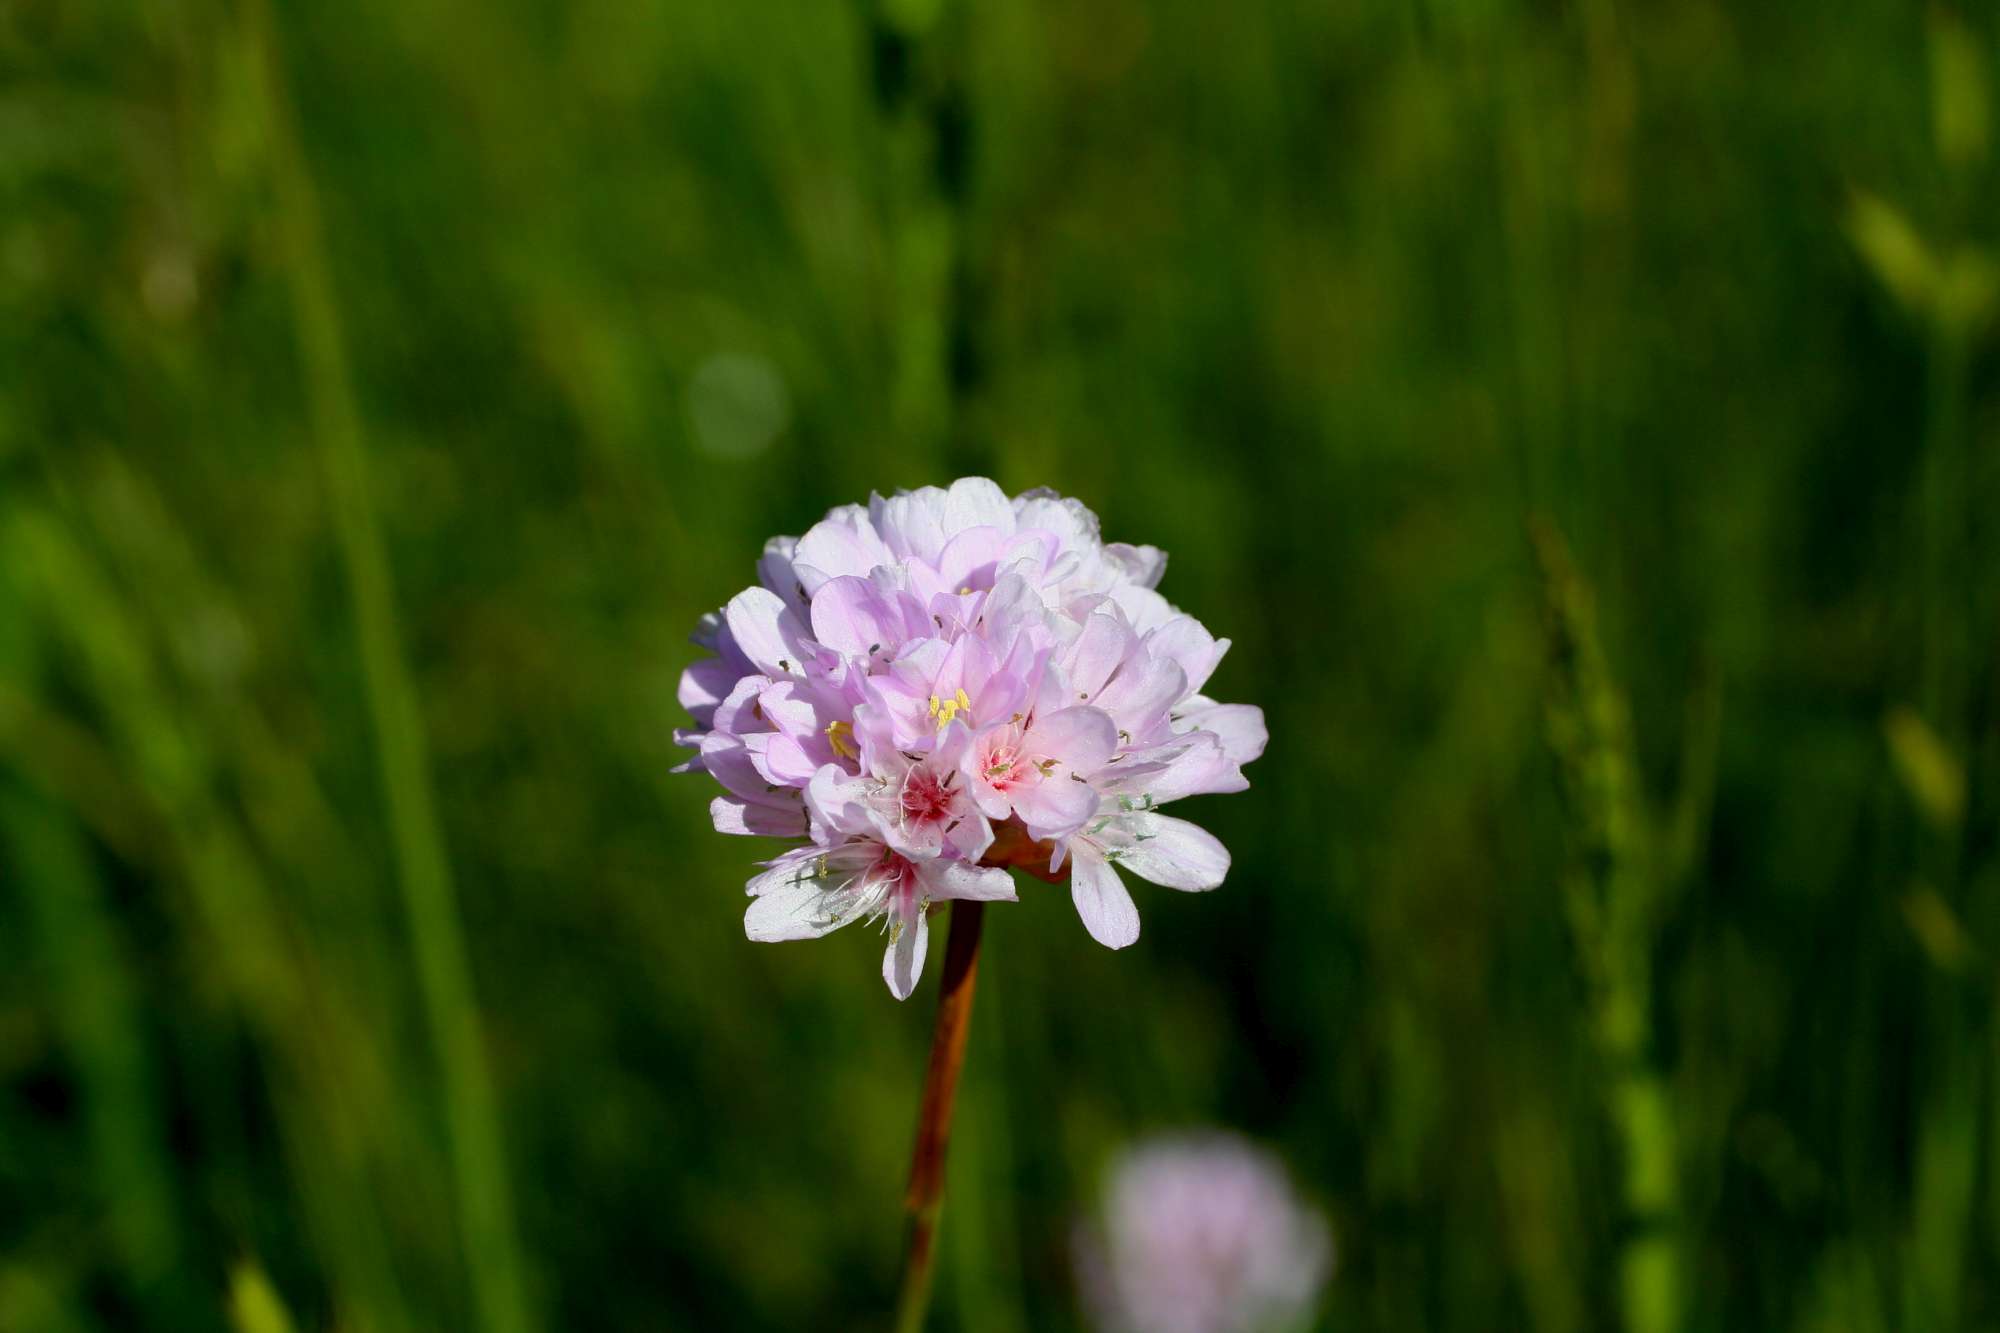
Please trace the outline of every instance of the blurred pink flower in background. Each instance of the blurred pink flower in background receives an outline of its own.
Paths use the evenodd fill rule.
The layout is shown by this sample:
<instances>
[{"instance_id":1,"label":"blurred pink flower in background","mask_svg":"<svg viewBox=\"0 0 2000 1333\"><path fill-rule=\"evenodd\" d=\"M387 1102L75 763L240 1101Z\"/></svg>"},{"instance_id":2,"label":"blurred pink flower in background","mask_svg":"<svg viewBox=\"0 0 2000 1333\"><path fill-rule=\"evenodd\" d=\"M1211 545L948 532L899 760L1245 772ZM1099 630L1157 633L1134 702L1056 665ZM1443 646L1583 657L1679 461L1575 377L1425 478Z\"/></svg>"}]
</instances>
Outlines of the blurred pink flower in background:
<instances>
[{"instance_id":1,"label":"blurred pink flower in background","mask_svg":"<svg viewBox=\"0 0 2000 1333\"><path fill-rule=\"evenodd\" d=\"M1333 1248L1325 1218L1298 1198L1279 1160L1231 1133L1204 1132L1155 1138L1123 1151L1108 1168L1099 1212L1076 1229L1075 1254L1080 1290L1091 1316L1103 1333L1290 1333L1308 1326L1333 1263Z\"/></svg>"}]
</instances>

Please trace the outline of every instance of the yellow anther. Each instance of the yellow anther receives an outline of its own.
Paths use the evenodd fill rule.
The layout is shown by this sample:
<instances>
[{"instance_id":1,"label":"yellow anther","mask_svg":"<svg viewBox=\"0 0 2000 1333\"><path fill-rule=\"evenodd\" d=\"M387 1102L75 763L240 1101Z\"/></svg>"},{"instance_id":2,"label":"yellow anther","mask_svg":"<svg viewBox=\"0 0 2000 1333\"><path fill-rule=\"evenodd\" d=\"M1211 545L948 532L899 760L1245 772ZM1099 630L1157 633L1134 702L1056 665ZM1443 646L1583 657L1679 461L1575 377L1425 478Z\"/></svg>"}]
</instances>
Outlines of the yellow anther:
<instances>
[{"instance_id":1,"label":"yellow anther","mask_svg":"<svg viewBox=\"0 0 2000 1333\"><path fill-rule=\"evenodd\" d=\"M836 720L827 726L825 733L831 747L838 757L850 759L858 758L858 749L853 742L853 730L850 722L843 720Z\"/></svg>"},{"instance_id":2,"label":"yellow anther","mask_svg":"<svg viewBox=\"0 0 2000 1333\"><path fill-rule=\"evenodd\" d=\"M935 694L929 697L928 715L942 728L948 725L962 713L969 715L972 701L963 689L959 687L951 699L941 701Z\"/></svg>"}]
</instances>

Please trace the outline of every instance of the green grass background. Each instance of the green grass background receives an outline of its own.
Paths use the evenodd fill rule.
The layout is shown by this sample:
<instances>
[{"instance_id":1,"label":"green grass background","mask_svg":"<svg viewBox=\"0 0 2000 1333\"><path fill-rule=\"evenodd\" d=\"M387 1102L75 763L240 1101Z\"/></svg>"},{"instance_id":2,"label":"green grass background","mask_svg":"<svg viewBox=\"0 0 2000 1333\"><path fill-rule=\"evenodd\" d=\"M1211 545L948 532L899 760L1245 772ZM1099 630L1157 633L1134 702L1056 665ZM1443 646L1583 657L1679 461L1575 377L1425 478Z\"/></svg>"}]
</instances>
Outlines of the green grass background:
<instances>
[{"instance_id":1,"label":"green grass background","mask_svg":"<svg viewBox=\"0 0 2000 1333\"><path fill-rule=\"evenodd\" d=\"M2000 670L1992 21L1981 8L1525 0L706 4L691 0L0 0L0 1330L871 1329L885 1326L932 993L891 1001L869 935L753 947L739 927L751 843L710 832L703 780L667 775L689 625L749 580L760 543L852 498L975 472L1083 496L1114 537L1168 548L1167 594L1236 642L1212 692L1265 707L1273 740L1247 794L1190 808L1235 851L1229 884L1208 897L1140 889L1144 938L1119 955L1091 944L1059 889L992 912L947 1204L935 1328L1002 1333L1078 1327L1066 1242L1108 1153L1145 1130L1221 1122L1272 1144L1334 1220L1341 1254L1325 1330L1949 1330L2000 1327Z\"/></svg>"}]
</instances>

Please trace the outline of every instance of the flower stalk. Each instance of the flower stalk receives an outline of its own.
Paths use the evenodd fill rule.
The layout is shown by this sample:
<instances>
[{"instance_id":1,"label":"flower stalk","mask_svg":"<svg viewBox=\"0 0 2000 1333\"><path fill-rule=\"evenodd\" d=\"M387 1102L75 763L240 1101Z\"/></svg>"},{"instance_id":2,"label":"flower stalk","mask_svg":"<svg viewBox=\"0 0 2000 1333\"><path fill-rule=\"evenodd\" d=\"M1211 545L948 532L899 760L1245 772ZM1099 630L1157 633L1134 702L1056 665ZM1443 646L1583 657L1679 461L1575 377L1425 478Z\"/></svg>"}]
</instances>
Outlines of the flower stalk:
<instances>
[{"instance_id":1,"label":"flower stalk","mask_svg":"<svg viewBox=\"0 0 2000 1333\"><path fill-rule=\"evenodd\" d=\"M942 1206L948 1140L969 1029L983 922L983 902L962 899L954 904L930 1059L923 1092L905 1207L907 1222L904 1265L895 1324L896 1333L919 1333L927 1317L935 1263L937 1228Z\"/></svg>"}]
</instances>

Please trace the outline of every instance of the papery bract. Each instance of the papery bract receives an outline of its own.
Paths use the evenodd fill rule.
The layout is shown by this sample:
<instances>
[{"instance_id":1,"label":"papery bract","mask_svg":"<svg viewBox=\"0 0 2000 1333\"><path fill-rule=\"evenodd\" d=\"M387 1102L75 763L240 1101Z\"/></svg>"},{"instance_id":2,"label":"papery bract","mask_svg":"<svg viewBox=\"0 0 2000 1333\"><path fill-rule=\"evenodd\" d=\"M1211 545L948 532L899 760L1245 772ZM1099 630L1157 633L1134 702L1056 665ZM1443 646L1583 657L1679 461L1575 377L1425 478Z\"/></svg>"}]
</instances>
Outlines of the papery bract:
<instances>
[{"instance_id":1,"label":"papery bract","mask_svg":"<svg viewBox=\"0 0 2000 1333\"><path fill-rule=\"evenodd\" d=\"M1262 753L1266 732L1259 708L1217 703L1199 693L1229 646L1153 591L1166 565L1158 548L1101 542L1096 517L1080 503L1039 489L1011 499L983 477L834 509L800 538L773 538L758 564L759 582L701 621L694 640L714 652L683 672L678 696L696 724L676 737L698 753L680 769L708 771L724 789L710 807L718 831L801 840L750 881L746 931L755 940L816 937L855 920L882 921L890 934L883 973L898 998L908 996L923 965L928 907L947 898L1013 899L1010 864L1056 880L1068 874L1079 915L1094 938L1118 948L1138 937L1138 915L1117 868L1174 889L1215 888L1228 868L1228 853L1202 829L1154 811L1179 797L1244 789L1242 766Z\"/></svg>"}]
</instances>

